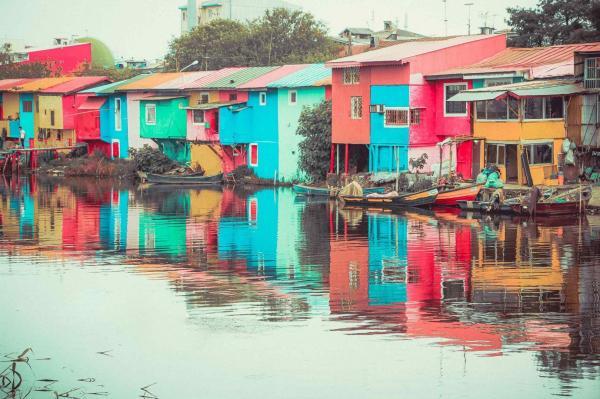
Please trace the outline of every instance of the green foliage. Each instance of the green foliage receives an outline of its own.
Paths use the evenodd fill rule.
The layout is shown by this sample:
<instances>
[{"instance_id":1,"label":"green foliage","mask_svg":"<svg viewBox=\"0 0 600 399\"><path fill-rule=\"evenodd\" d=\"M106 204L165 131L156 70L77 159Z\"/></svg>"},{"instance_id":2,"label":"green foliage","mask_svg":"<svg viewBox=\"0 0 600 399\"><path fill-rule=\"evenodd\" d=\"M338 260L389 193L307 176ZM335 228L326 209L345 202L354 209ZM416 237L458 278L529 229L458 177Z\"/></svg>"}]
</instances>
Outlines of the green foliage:
<instances>
[{"instance_id":1,"label":"green foliage","mask_svg":"<svg viewBox=\"0 0 600 399\"><path fill-rule=\"evenodd\" d=\"M299 168L305 172L312 181L322 181L326 179L330 161L330 153L332 140L331 131L331 122L332 114L331 101L324 101L311 107L305 107L301 112L297 134L305 138L299 145Z\"/></svg>"},{"instance_id":2,"label":"green foliage","mask_svg":"<svg viewBox=\"0 0 600 399\"><path fill-rule=\"evenodd\" d=\"M315 19L311 14L300 11L291 11L284 9L275 9L266 12L264 16L253 21L243 23L229 20L216 20L206 25L198 26L194 30L175 39L170 44L169 51L165 58L167 69L172 70L179 70L197 60L201 63L196 69L214 70L232 66L255 66L321 62L332 58L338 53L338 46L328 37L325 25Z\"/></svg>"},{"instance_id":3,"label":"green foliage","mask_svg":"<svg viewBox=\"0 0 600 399\"><path fill-rule=\"evenodd\" d=\"M159 150L144 144L144 148L138 149L130 148L130 154L134 164L135 170L150 173L157 173L159 174L164 173L179 167L179 165L167 157Z\"/></svg>"},{"instance_id":4,"label":"green foliage","mask_svg":"<svg viewBox=\"0 0 600 399\"><path fill-rule=\"evenodd\" d=\"M83 76L106 76L111 80L116 82L129 79L144 72L140 70L127 68L119 69L114 67L110 68L94 67L88 64L82 66L82 69L76 75Z\"/></svg>"},{"instance_id":5,"label":"green foliage","mask_svg":"<svg viewBox=\"0 0 600 399\"><path fill-rule=\"evenodd\" d=\"M410 167L418 173L424 168L427 163L428 157L427 153L423 153L422 155L415 159L411 158L409 159L409 163Z\"/></svg>"},{"instance_id":6,"label":"green foliage","mask_svg":"<svg viewBox=\"0 0 600 399\"><path fill-rule=\"evenodd\" d=\"M7 43L0 49L0 79L25 78L37 78L48 77L52 75L51 71L44 63L30 63L24 64L14 63L14 55L10 52Z\"/></svg>"},{"instance_id":7,"label":"green foliage","mask_svg":"<svg viewBox=\"0 0 600 399\"><path fill-rule=\"evenodd\" d=\"M540 0L535 8L516 7L507 9L509 16L506 21L516 35L509 40L509 45L519 47L529 47L588 42L600 40L600 2L592 0Z\"/></svg>"}]
</instances>

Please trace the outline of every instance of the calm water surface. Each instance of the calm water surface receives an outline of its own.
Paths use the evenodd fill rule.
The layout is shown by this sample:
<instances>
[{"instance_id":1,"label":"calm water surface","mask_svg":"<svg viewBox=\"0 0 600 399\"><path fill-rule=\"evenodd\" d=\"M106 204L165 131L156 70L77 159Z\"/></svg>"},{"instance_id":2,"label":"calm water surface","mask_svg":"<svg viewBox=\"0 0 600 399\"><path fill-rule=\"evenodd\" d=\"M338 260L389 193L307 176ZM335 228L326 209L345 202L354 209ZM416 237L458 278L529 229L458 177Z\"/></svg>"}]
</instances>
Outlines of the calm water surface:
<instances>
[{"instance_id":1,"label":"calm water surface","mask_svg":"<svg viewBox=\"0 0 600 399\"><path fill-rule=\"evenodd\" d=\"M30 179L0 183L0 356L7 360L32 347L29 365L19 364L25 383L16 397L47 398L72 390L69 397L250 398L544 398L554 396L600 398L600 217L539 222L462 215L453 211L388 213L340 209L332 202L296 198L290 189L262 189L250 191L123 187L110 182L91 180L43 181ZM1 371L11 362L0 362Z\"/></svg>"}]
</instances>

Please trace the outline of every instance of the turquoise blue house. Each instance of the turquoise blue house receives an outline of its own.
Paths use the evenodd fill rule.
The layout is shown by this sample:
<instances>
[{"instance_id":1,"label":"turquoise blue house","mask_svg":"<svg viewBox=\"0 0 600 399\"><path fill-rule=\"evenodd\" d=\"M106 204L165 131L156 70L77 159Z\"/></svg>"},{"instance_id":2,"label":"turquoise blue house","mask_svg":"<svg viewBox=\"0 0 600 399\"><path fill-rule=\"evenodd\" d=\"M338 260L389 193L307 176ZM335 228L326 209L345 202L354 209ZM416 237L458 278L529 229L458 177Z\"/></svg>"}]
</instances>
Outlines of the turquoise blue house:
<instances>
[{"instance_id":1,"label":"turquoise blue house","mask_svg":"<svg viewBox=\"0 0 600 399\"><path fill-rule=\"evenodd\" d=\"M371 85L370 90L371 103L375 105L374 112L370 112L370 123L371 129L370 136L371 144L369 148L369 170L375 172L394 172L398 170L408 170L409 122L409 85Z\"/></svg>"},{"instance_id":2,"label":"turquoise blue house","mask_svg":"<svg viewBox=\"0 0 600 399\"><path fill-rule=\"evenodd\" d=\"M260 178L288 182L303 180L304 176L298 165L299 154L298 146L303 138L296 134L299 116L304 107L315 105L329 98L331 71L322 64L311 65L289 65L283 66L239 86L238 90L248 91L248 100L244 103L222 108L219 112L219 132L221 145L245 145L248 167Z\"/></svg>"},{"instance_id":3,"label":"turquoise blue house","mask_svg":"<svg viewBox=\"0 0 600 399\"><path fill-rule=\"evenodd\" d=\"M34 95L31 93L24 93L19 95L19 121L12 121L10 128L11 137L20 138L19 125L26 131L25 144L25 148L30 148L30 139L34 139L36 133L34 119L34 109L35 105L34 100Z\"/></svg>"}]
</instances>

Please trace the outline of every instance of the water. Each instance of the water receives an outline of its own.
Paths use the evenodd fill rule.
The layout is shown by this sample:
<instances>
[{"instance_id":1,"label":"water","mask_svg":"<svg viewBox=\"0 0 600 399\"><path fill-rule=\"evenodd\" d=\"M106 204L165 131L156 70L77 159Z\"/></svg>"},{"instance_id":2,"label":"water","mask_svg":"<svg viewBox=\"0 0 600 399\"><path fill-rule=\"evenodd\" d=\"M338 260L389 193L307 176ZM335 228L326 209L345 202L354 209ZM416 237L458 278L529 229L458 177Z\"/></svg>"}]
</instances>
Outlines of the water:
<instances>
[{"instance_id":1,"label":"water","mask_svg":"<svg viewBox=\"0 0 600 399\"><path fill-rule=\"evenodd\" d=\"M567 397L598 398L600 391L600 218L552 220L537 224L525 220L477 217L452 211L392 214L339 209L334 202L299 199L287 188L244 191L129 187L98 180L43 181L31 179L0 183L0 353L8 361L30 347L29 364L17 363L25 381L16 398L32 389L29 398L54 398L54 391L76 397L241 398L384 398L393 397L446 398ZM0 371L12 363L1 362Z\"/></svg>"}]
</instances>

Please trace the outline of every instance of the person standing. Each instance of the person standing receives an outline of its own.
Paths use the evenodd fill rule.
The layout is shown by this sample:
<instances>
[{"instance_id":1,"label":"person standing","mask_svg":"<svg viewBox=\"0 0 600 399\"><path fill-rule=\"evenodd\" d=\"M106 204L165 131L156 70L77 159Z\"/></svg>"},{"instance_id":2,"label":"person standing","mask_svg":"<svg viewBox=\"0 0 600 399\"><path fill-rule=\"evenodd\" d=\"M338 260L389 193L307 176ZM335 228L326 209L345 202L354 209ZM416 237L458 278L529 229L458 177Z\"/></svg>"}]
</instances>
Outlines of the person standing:
<instances>
[{"instance_id":1,"label":"person standing","mask_svg":"<svg viewBox=\"0 0 600 399\"><path fill-rule=\"evenodd\" d=\"M22 126L19 126L20 137L21 147L23 148L26 146L24 146L26 135L26 133Z\"/></svg>"}]
</instances>

